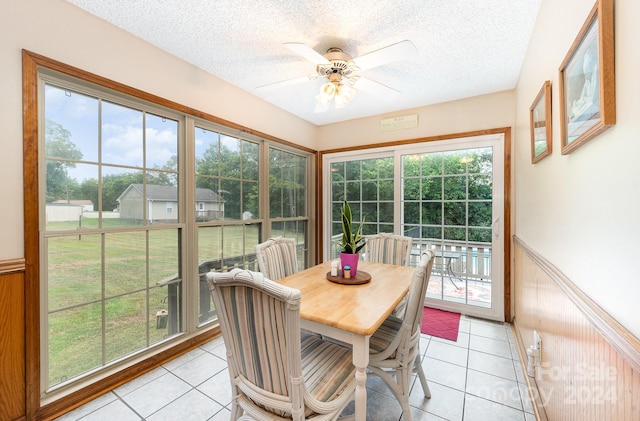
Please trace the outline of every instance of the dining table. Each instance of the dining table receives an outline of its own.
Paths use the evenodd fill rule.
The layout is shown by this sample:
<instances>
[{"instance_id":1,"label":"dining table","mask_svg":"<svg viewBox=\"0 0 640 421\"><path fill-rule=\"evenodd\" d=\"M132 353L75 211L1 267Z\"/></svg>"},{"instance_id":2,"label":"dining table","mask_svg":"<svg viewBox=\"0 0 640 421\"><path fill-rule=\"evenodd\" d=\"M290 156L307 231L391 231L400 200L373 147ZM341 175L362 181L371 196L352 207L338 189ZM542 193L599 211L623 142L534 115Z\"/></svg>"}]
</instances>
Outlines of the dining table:
<instances>
[{"instance_id":1,"label":"dining table","mask_svg":"<svg viewBox=\"0 0 640 421\"><path fill-rule=\"evenodd\" d=\"M369 339L376 331L409 291L414 268L410 267L362 261L358 262L356 278L351 280L330 276L331 262L327 261L278 280L280 284L300 290L301 294L300 315L302 328L351 345L353 362L356 370L355 410L354 417L356 421L366 421L366 368L369 362ZM358 282L371 276L363 283L352 284L339 282Z\"/></svg>"}]
</instances>

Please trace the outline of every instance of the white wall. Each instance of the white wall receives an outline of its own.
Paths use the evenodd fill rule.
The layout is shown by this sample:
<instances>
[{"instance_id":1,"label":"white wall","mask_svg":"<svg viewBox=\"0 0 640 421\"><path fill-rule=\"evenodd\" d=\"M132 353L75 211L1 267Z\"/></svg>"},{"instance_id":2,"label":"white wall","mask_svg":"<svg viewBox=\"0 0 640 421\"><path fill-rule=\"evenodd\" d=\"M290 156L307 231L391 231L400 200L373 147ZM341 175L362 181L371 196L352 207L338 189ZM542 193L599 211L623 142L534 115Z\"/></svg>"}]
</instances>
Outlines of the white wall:
<instances>
[{"instance_id":1,"label":"white wall","mask_svg":"<svg viewBox=\"0 0 640 421\"><path fill-rule=\"evenodd\" d=\"M22 110L22 83L21 50L25 49L156 95L285 140L313 148L315 144L316 127L218 79L150 45L62 0L25 0L15 1L3 0L0 4L0 124L2 131L0 168L0 260L23 257Z\"/></svg>"},{"instance_id":2,"label":"white wall","mask_svg":"<svg viewBox=\"0 0 640 421\"><path fill-rule=\"evenodd\" d=\"M561 155L558 69L595 2L591 0L543 0L533 36L516 91L515 170L516 208L516 235L556 266L606 311L640 338L640 321L637 310L640 294L640 221L638 217L640 206L640 102L638 98L640 91L640 51L637 42L640 37L640 2L636 0L615 0L615 16L617 124L568 155ZM529 107L545 80L552 80L553 154L536 164L531 164L529 125Z\"/></svg>"},{"instance_id":3,"label":"white wall","mask_svg":"<svg viewBox=\"0 0 640 421\"><path fill-rule=\"evenodd\" d=\"M318 150L327 150L337 148L365 145L390 141L413 139L432 136L505 127L511 127L514 122L514 91L504 91L497 93L485 95L397 112L383 115L358 119L319 127L318 132ZM410 115L418 114L418 128L404 129L381 132L381 119Z\"/></svg>"}]
</instances>

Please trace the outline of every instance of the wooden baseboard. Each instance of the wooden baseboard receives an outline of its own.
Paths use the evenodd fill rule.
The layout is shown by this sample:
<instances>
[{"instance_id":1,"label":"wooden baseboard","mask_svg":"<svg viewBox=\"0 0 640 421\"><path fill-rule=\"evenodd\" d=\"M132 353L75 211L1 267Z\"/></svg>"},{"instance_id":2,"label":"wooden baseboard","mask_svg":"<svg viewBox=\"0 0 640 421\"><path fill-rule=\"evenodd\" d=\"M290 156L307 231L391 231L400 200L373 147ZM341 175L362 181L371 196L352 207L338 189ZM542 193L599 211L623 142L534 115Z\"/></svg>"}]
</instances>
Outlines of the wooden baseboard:
<instances>
[{"instance_id":1,"label":"wooden baseboard","mask_svg":"<svg viewBox=\"0 0 640 421\"><path fill-rule=\"evenodd\" d=\"M537 331L542 339L541 362L537 369L534 394L538 395L549 420L569 419L592 420L625 420L640 419L640 340L604 311L559 270L519 239L515 237L514 245L515 271L515 324L520 342L520 353L533 343L533 330Z\"/></svg>"}]
</instances>

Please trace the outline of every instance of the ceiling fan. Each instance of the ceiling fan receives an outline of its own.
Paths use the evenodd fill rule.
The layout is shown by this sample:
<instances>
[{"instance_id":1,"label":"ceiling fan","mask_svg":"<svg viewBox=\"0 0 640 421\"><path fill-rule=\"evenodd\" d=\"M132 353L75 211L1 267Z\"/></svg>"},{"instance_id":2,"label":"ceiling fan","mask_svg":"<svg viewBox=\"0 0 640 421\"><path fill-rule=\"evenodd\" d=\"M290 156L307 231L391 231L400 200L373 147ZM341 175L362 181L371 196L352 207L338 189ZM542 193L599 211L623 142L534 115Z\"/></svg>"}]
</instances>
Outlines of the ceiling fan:
<instances>
[{"instance_id":1,"label":"ceiling fan","mask_svg":"<svg viewBox=\"0 0 640 421\"><path fill-rule=\"evenodd\" d=\"M358 72L398 61L412 59L418 53L412 41L404 40L355 58L336 47L329 48L325 54L321 54L304 44L300 43L284 43L285 46L300 56L308 60L316 65L316 73L310 75L293 78L257 87L256 90L263 91L319 78L326 78L326 82L322 86L316 100L316 112L326 111L333 99L335 108L341 108L349 104L355 96L357 88L385 98L393 98L399 91L368 78L361 76Z\"/></svg>"}]
</instances>

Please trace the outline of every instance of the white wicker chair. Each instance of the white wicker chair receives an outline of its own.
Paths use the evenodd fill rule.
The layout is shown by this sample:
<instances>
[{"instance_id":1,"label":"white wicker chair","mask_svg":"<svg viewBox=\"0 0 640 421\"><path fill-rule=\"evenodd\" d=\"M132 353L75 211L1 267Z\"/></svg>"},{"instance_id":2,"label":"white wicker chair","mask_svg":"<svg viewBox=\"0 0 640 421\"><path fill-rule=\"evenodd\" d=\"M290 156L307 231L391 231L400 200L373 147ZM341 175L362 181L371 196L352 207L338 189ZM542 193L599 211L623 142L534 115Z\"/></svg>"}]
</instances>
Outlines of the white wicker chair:
<instances>
[{"instance_id":1,"label":"white wicker chair","mask_svg":"<svg viewBox=\"0 0 640 421\"><path fill-rule=\"evenodd\" d=\"M275 281L299 271L296 249L296 240L292 238L275 237L271 238L264 242L256 245L256 255L260 272L267 278Z\"/></svg>"},{"instance_id":2,"label":"white wicker chair","mask_svg":"<svg viewBox=\"0 0 640 421\"><path fill-rule=\"evenodd\" d=\"M364 260L368 261L398 265L403 266L409 266L410 262L412 242L412 238L410 237L387 233L380 233L378 234L365 236L366 242L363 255Z\"/></svg>"},{"instance_id":3,"label":"white wicker chair","mask_svg":"<svg viewBox=\"0 0 640 421\"><path fill-rule=\"evenodd\" d=\"M412 238L410 237L387 233L380 233L378 234L365 236L366 240L363 256L364 260L374 262L406 266L410 265L412 242ZM402 319L406 306L406 297L398 305L391 314Z\"/></svg>"},{"instance_id":4,"label":"white wicker chair","mask_svg":"<svg viewBox=\"0 0 640 421\"><path fill-rule=\"evenodd\" d=\"M372 336L370 342L369 370L378 375L385 381L400 403L405 421L411 421L411 415L409 405L410 382L412 373L417 372L426 398L430 399L431 395L421 363L419 346L423 314L424 300L434 260L434 251L427 251L422 254L421 259L413 275L409 293L407 307L404 320L390 315Z\"/></svg>"},{"instance_id":5,"label":"white wicker chair","mask_svg":"<svg viewBox=\"0 0 640 421\"><path fill-rule=\"evenodd\" d=\"M300 291L280 285L264 277L262 273L238 269L224 273L208 272L207 278L225 343L232 393L231 420L247 419L266 420L335 420L354 397L356 383L351 349L312 335L301 336L300 325Z\"/></svg>"}]
</instances>

